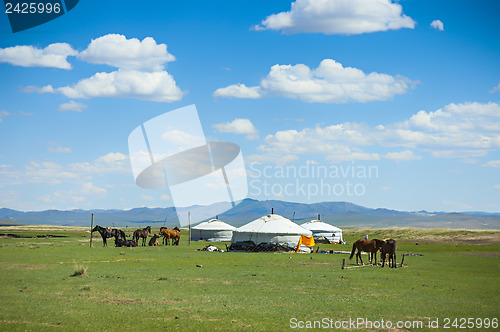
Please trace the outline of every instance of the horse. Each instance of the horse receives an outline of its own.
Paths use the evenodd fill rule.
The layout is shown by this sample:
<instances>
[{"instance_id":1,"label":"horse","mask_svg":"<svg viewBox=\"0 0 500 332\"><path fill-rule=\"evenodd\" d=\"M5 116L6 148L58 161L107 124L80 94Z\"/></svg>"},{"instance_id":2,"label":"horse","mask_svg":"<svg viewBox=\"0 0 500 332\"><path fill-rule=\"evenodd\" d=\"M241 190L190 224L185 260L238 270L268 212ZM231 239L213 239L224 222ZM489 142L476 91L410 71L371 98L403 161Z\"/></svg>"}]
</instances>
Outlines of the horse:
<instances>
[{"instance_id":1,"label":"horse","mask_svg":"<svg viewBox=\"0 0 500 332\"><path fill-rule=\"evenodd\" d=\"M384 267L387 254L389 254L388 261L388 265L392 268L396 268L396 241L392 239L385 239L383 245L381 249L381 253L382 267Z\"/></svg>"},{"instance_id":2,"label":"horse","mask_svg":"<svg viewBox=\"0 0 500 332\"><path fill-rule=\"evenodd\" d=\"M356 260L356 264L358 264L358 257L362 265L363 263L361 256L362 251L369 253L369 257L370 263L373 263L373 258L375 258L375 265L376 263L376 257L377 251L383 246L383 241L376 239L372 240L358 239L353 245L352 251L349 259L352 259L357 249Z\"/></svg>"},{"instance_id":3,"label":"horse","mask_svg":"<svg viewBox=\"0 0 500 332\"><path fill-rule=\"evenodd\" d=\"M148 236L151 231L151 227L149 226L148 226L143 229L137 229L133 234L133 240L139 241L139 237L141 237L143 241L142 242L142 246L145 246L146 240Z\"/></svg>"},{"instance_id":4,"label":"horse","mask_svg":"<svg viewBox=\"0 0 500 332\"><path fill-rule=\"evenodd\" d=\"M149 244L149 246L159 246L159 242L156 240L160 237L159 236L158 234L154 234L154 236L150 239Z\"/></svg>"},{"instance_id":5,"label":"horse","mask_svg":"<svg viewBox=\"0 0 500 332\"><path fill-rule=\"evenodd\" d=\"M178 227L176 227L173 229L169 229L165 227L161 227L160 230L160 235L163 235L163 244L170 245L170 241L173 245L179 245L180 235L180 231Z\"/></svg>"},{"instance_id":6,"label":"horse","mask_svg":"<svg viewBox=\"0 0 500 332\"><path fill-rule=\"evenodd\" d=\"M125 234L122 230L105 228L98 225L97 225L92 229L91 233L92 232L98 231L100 234L103 240L103 246L107 246L107 238L115 237L115 240L121 237L124 241L126 238Z\"/></svg>"}]
</instances>

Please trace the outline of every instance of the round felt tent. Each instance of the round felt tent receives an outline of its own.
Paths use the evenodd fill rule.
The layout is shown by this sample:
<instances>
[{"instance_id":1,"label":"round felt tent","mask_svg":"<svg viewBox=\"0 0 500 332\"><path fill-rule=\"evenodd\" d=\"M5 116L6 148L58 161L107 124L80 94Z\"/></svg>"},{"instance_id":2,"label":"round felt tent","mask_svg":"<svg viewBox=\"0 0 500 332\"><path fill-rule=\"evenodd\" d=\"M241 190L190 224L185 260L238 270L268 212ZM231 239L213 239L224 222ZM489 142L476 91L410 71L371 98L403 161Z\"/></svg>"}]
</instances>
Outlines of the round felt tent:
<instances>
[{"instance_id":1,"label":"round felt tent","mask_svg":"<svg viewBox=\"0 0 500 332\"><path fill-rule=\"evenodd\" d=\"M196 241L202 240L211 241L230 241L232 237L233 232L236 228L218 219L212 219L208 221L203 222L191 228L191 240Z\"/></svg>"},{"instance_id":2,"label":"round felt tent","mask_svg":"<svg viewBox=\"0 0 500 332\"><path fill-rule=\"evenodd\" d=\"M270 214L257 219L235 230L231 240L232 243L248 241L252 241L257 245L261 243L272 243L289 244L295 247L298 243L301 235L308 236L312 236L312 232L303 228L286 218L276 214Z\"/></svg>"},{"instance_id":3,"label":"round felt tent","mask_svg":"<svg viewBox=\"0 0 500 332\"><path fill-rule=\"evenodd\" d=\"M326 238L330 243L343 243L342 231L340 228L333 226L322 221L318 219L319 220L312 220L306 223L299 225L302 227L311 231L312 231L315 240L318 241L322 237Z\"/></svg>"}]
</instances>

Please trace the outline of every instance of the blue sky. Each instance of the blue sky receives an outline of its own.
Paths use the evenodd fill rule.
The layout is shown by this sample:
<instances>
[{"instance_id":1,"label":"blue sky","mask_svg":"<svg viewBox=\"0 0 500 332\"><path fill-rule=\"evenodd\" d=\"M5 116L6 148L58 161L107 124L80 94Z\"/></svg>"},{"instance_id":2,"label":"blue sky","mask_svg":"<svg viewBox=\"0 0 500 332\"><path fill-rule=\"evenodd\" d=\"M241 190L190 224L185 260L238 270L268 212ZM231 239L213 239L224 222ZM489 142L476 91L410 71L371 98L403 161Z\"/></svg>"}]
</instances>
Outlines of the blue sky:
<instances>
[{"instance_id":1,"label":"blue sky","mask_svg":"<svg viewBox=\"0 0 500 332\"><path fill-rule=\"evenodd\" d=\"M249 197L259 199L279 199L296 202L349 201L360 205L404 210L453 211L500 211L500 24L497 17L500 7L497 1L399 1L334 1L279 1L183 1L119 2L81 1L72 11L46 24L13 34L5 13L0 16L0 206L21 210L163 207L174 205L169 190L145 190L135 185L128 157L128 136L139 124L166 112L195 103L208 140L235 142L241 147L249 177ZM328 172L315 177L314 172Z\"/></svg>"}]
</instances>

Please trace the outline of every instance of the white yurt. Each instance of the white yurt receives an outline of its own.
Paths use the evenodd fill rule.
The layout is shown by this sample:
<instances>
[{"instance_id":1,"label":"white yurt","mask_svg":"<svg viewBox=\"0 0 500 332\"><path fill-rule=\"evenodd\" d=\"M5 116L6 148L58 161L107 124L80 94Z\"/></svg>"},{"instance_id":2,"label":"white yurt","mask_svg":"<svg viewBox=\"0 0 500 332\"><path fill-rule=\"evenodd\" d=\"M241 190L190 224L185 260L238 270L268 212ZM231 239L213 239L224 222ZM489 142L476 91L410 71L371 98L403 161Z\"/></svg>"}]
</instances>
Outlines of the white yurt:
<instances>
[{"instance_id":1,"label":"white yurt","mask_svg":"<svg viewBox=\"0 0 500 332\"><path fill-rule=\"evenodd\" d=\"M273 243L288 244L295 247L298 243L301 235L308 236L312 236L312 232L301 227L283 216L275 214L270 214L257 219L235 230L231 239L231 243L247 241L252 241L257 245L261 243Z\"/></svg>"},{"instance_id":2,"label":"white yurt","mask_svg":"<svg viewBox=\"0 0 500 332\"><path fill-rule=\"evenodd\" d=\"M191 228L191 240L196 241L202 240L209 241L231 241L232 236L233 232L236 228L218 219L213 219L201 223Z\"/></svg>"},{"instance_id":3,"label":"white yurt","mask_svg":"<svg viewBox=\"0 0 500 332\"><path fill-rule=\"evenodd\" d=\"M311 231L312 231L315 241L322 237L326 238L331 243L343 243L342 230L339 228L331 225L320 220L320 216L318 214L318 219L310 221L300 225L302 227Z\"/></svg>"}]
</instances>

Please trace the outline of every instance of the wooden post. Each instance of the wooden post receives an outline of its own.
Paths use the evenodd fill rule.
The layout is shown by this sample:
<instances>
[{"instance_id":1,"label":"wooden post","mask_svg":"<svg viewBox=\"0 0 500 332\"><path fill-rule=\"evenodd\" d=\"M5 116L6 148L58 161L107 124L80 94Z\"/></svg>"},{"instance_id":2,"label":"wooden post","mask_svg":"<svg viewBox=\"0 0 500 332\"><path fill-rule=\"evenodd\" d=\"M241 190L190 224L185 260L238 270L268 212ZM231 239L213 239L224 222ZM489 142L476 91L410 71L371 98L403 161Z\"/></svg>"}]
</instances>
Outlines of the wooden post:
<instances>
[{"instance_id":1,"label":"wooden post","mask_svg":"<svg viewBox=\"0 0 500 332\"><path fill-rule=\"evenodd\" d=\"M188 244L190 247L191 243L191 223L190 216L190 212L188 212L189 228L189 235Z\"/></svg>"},{"instance_id":2,"label":"wooden post","mask_svg":"<svg viewBox=\"0 0 500 332\"><path fill-rule=\"evenodd\" d=\"M342 270L345 269L345 259L344 257L342 264Z\"/></svg>"},{"instance_id":3,"label":"wooden post","mask_svg":"<svg viewBox=\"0 0 500 332\"><path fill-rule=\"evenodd\" d=\"M90 247L92 247L92 243L93 231L92 233L93 225L94 217L94 213L92 213L91 221L91 225L90 232L91 230L90 241Z\"/></svg>"}]
</instances>

